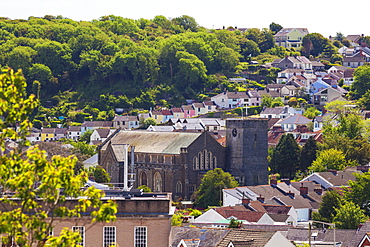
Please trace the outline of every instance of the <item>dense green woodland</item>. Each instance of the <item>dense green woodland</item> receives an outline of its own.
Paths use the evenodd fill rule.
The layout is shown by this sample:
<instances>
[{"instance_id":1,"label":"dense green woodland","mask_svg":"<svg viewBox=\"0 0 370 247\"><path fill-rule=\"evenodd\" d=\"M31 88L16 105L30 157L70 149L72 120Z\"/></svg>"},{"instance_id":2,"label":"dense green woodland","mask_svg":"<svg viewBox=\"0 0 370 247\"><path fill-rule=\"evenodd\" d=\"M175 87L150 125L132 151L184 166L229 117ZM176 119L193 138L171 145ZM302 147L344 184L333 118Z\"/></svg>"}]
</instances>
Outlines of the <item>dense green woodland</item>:
<instances>
[{"instance_id":1,"label":"dense green woodland","mask_svg":"<svg viewBox=\"0 0 370 247\"><path fill-rule=\"evenodd\" d=\"M95 100L99 103L90 106L103 110L99 104L100 95L114 95L114 106L129 108L148 108L160 104L180 105L187 98L197 98L200 94L218 88L215 93L221 90L220 85L225 79L224 75L231 76L237 70L240 63L269 50L274 47L273 32L268 29L251 29L245 33L226 30L207 30L199 26L193 18L188 16L181 16L170 20L163 16L156 16L151 20L143 19L135 20L114 16L105 16L90 22L78 22L58 16L46 16L42 18L31 17L27 20L10 20L6 18L0 19L0 64L4 67L8 66L16 70L21 68L29 84L28 91L38 95L44 105L56 105L60 100L54 96L66 91L78 92L72 96L79 102ZM272 60L278 56L268 55L266 59ZM288 52L283 49L279 55L283 56Z\"/></svg>"},{"instance_id":2,"label":"dense green woodland","mask_svg":"<svg viewBox=\"0 0 370 247\"><path fill-rule=\"evenodd\" d=\"M317 33L310 33L304 37L301 51L279 47L274 44L274 34L282 28L279 24L273 23L266 29L249 29L243 33L231 27L220 30L208 30L199 26L194 18L185 15L171 19L161 16L155 16L152 20L140 19L136 20L110 15L88 22L82 21L78 22L59 16L46 16L42 18L31 17L27 20L11 20L7 18L0 18L0 67L10 67L15 70L22 69L24 75L27 79L28 93L34 93L41 101L42 105L48 109L40 107L36 113L47 118L62 116L81 123L84 119L97 120L111 119L114 114L113 108L117 107L131 110L140 108L180 106L187 98L201 100L225 90L245 90L246 85L230 84L226 77L237 76L240 71L248 71L258 82L250 81L248 87L260 88L276 79L279 68L266 69L246 63L252 59L262 64L289 55L304 55L308 57L317 57L328 66L335 63L340 64L343 58L337 53L337 48L350 43L338 32L334 42ZM362 41L370 44L370 37L365 36Z\"/></svg>"}]
</instances>

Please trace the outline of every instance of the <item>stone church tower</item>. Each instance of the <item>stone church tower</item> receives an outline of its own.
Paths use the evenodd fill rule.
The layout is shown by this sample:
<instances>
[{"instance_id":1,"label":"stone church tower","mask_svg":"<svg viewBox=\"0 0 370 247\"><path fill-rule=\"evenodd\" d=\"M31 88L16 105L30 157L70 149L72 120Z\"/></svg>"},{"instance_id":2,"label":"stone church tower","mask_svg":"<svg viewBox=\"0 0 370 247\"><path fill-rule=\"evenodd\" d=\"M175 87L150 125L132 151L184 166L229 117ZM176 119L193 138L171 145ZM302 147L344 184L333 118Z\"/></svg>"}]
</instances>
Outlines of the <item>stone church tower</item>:
<instances>
[{"instance_id":1,"label":"stone church tower","mask_svg":"<svg viewBox=\"0 0 370 247\"><path fill-rule=\"evenodd\" d=\"M268 184L268 164L267 160L268 152L268 141L267 139L268 119L256 119L250 118L248 119L226 119L226 134L228 170L236 179L240 185L255 185Z\"/></svg>"}]
</instances>

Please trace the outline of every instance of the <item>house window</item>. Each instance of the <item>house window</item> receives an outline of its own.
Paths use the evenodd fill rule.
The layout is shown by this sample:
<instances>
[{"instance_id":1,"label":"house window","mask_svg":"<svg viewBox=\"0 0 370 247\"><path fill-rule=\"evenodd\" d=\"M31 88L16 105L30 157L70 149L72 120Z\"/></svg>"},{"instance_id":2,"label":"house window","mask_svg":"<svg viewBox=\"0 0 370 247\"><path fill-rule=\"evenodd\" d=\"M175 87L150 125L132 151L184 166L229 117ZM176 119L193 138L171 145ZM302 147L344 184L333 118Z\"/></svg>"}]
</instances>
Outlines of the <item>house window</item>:
<instances>
[{"instance_id":1,"label":"house window","mask_svg":"<svg viewBox=\"0 0 370 247\"><path fill-rule=\"evenodd\" d=\"M137 247L147 247L147 227L143 226L138 226L134 228L134 246Z\"/></svg>"},{"instance_id":2,"label":"house window","mask_svg":"<svg viewBox=\"0 0 370 247\"><path fill-rule=\"evenodd\" d=\"M214 130L217 130L217 127L215 125Z\"/></svg>"},{"instance_id":3,"label":"house window","mask_svg":"<svg viewBox=\"0 0 370 247\"><path fill-rule=\"evenodd\" d=\"M122 125L125 125L125 121L122 121Z\"/></svg>"},{"instance_id":4,"label":"house window","mask_svg":"<svg viewBox=\"0 0 370 247\"><path fill-rule=\"evenodd\" d=\"M73 226L72 229L73 232L78 232L80 234L81 238L81 242L78 242L77 245L79 245L84 246L85 238L84 240L85 236L85 233L84 235L85 230L83 226Z\"/></svg>"},{"instance_id":5,"label":"house window","mask_svg":"<svg viewBox=\"0 0 370 247\"><path fill-rule=\"evenodd\" d=\"M224 102L226 100L222 99L221 102Z\"/></svg>"},{"instance_id":6,"label":"house window","mask_svg":"<svg viewBox=\"0 0 370 247\"><path fill-rule=\"evenodd\" d=\"M107 247L116 246L116 227L114 226L104 226L103 231L103 247Z\"/></svg>"}]
</instances>

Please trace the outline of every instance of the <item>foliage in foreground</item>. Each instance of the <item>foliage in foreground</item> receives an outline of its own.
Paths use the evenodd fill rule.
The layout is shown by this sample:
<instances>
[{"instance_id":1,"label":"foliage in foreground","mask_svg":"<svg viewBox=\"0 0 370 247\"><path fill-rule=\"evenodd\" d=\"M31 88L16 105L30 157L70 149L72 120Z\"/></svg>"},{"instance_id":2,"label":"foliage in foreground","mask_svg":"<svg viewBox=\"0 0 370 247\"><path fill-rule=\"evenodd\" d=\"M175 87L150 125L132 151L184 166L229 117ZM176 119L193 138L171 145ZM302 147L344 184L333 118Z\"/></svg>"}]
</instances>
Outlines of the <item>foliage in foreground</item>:
<instances>
[{"instance_id":1,"label":"foliage in foreground","mask_svg":"<svg viewBox=\"0 0 370 247\"><path fill-rule=\"evenodd\" d=\"M238 186L238 183L233 176L229 172L224 172L221 168L217 168L213 170L210 170L205 174L197 191L196 192L196 197L195 204L199 207L207 208L209 206L217 206L221 205L222 201L221 197L222 189L227 188L233 188Z\"/></svg>"},{"instance_id":2,"label":"foliage in foreground","mask_svg":"<svg viewBox=\"0 0 370 247\"><path fill-rule=\"evenodd\" d=\"M100 221L110 221L115 220L115 214L117 210L116 204L110 200L104 203L100 200L103 195L102 191L91 187L86 190L81 190L87 179L87 175L84 171L77 175L73 174L76 158L72 156L65 158L56 155L49 161L45 152L40 150L36 147L26 148L30 145L25 138L31 125L28 118L31 113L38 103L33 95L27 96L25 92L26 85L25 80L20 71L15 73L9 69L0 74L0 115L4 117L0 119L0 185L5 193L0 199L0 204L10 210L1 212L0 219L0 232L3 244L8 245L12 243L18 246L29 247L34 245L41 246L73 246L81 240L79 234L66 229L52 236L47 235L52 230L54 218L60 218L81 217L82 212L89 212L93 222ZM10 140L16 142L18 147L5 154L5 142ZM77 198L76 206L67 207L63 205L68 197ZM16 124L18 128L15 130Z\"/></svg>"}]
</instances>

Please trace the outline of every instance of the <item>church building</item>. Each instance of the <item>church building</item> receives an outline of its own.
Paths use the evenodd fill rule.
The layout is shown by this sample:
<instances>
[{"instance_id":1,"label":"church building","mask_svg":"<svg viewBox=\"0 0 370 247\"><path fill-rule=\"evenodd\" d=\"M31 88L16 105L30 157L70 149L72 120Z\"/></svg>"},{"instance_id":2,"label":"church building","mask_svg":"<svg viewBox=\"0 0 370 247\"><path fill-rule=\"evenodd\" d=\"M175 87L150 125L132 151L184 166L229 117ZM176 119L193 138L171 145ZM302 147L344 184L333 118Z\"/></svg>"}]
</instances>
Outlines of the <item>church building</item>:
<instances>
[{"instance_id":1,"label":"church building","mask_svg":"<svg viewBox=\"0 0 370 247\"><path fill-rule=\"evenodd\" d=\"M171 192L174 198L190 199L192 195L200 184L203 176L209 170L220 168L231 173L237 179L241 185L252 185L267 184L268 179L267 162L267 119L231 119L226 121L226 129L227 147L222 146L207 132L198 133L186 132L172 132L120 131L102 145L99 152L99 164L103 166L111 176L111 182L136 188L141 185L146 185L156 192Z\"/></svg>"}]
</instances>

